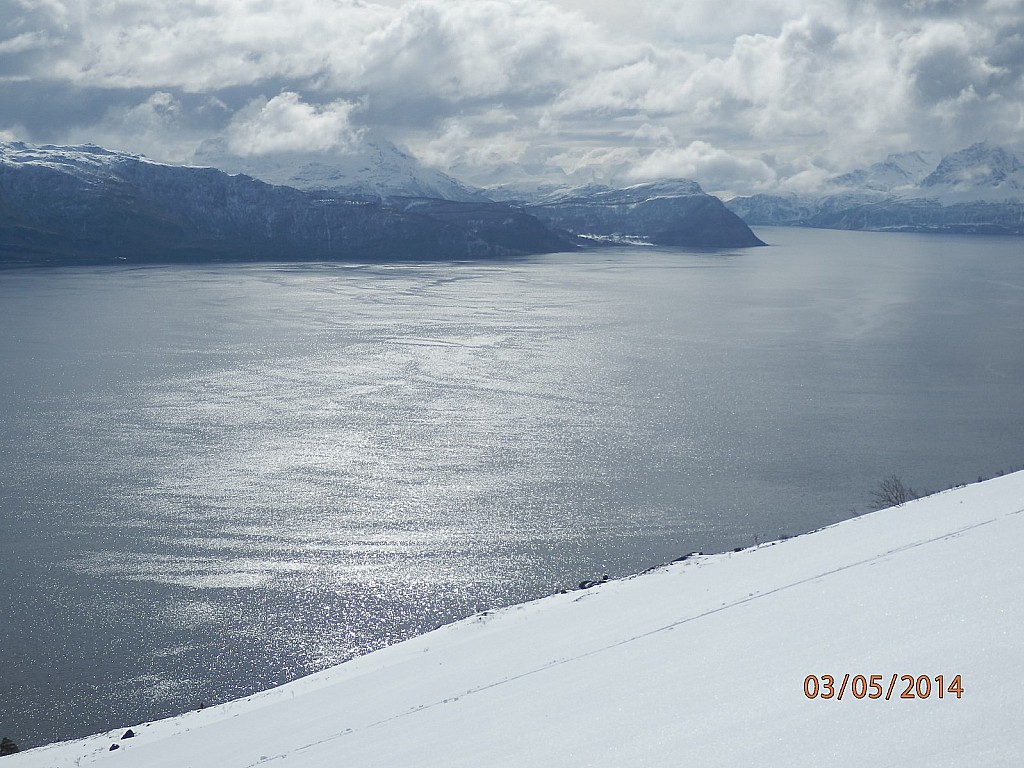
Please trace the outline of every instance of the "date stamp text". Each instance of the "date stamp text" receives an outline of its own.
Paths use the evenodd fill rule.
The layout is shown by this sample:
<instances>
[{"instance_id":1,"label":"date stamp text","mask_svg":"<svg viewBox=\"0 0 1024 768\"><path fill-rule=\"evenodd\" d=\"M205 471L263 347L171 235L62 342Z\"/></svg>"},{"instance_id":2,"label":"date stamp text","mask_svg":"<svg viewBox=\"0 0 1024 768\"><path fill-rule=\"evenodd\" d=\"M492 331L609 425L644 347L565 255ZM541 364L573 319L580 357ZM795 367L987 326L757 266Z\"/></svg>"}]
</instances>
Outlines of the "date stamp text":
<instances>
[{"instance_id":1,"label":"date stamp text","mask_svg":"<svg viewBox=\"0 0 1024 768\"><path fill-rule=\"evenodd\" d=\"M960 674L950 678L941 675L931 676L894 673L890 676L876 675L852 675L847 673L840 679L828 674L806 676L803 682L803 692L808 699L843 700L844 696L859 699L904 699L953 698L960 699L964 692Z\"/></svg>"}]
</instances>

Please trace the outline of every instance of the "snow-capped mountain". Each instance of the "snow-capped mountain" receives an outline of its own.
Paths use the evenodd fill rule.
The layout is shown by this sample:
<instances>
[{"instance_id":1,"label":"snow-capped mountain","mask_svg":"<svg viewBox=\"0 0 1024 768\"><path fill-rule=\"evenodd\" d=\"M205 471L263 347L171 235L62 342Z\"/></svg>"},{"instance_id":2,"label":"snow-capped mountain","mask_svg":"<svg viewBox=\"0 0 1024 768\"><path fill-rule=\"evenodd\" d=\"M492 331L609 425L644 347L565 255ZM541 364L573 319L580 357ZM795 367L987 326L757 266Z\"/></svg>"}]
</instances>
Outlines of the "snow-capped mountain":
<instances>
[{"instance_id":1,"label":"snow-capped mountain","mask_svg":"<svg viewBox=\"0 0 1024 768\"><path fill-rule=\"evenodd\" d=\"M919 188L921 195L959 202L984 199L988 201L1011 200L1024 201L1024 163L1014 154L1003 148L992 146L985 142L945 156L933 171L921 181Z\"/></svg>"},{"instance_id":2,"label":"snow-capped mountain","mask_svg":"<svg viewBox=\"0 0 1024 768\"><path fill-rule=\"evenodd\" d=\"M829 186L838 189L850 189L894 192L915 187L934 169L938 158L933 152L913 152L890 154L884 162L876 163L865 169L858 169L829 179Z\"/></svg>"},{"instance_id":3,"label":"snow-capped mountain","mask_svg":"<svg viewBox=\"0 0 1024 768\"><path fill-rule=\"evenodd\" d=\"M117 168L127 163L150 163L144 156L109 150L92 144L69 146L41 145L37 146L23 142L0 143L0 167L46 169L90 183L115 180L118 176Z\"/></svg>"},{"instance_id":4,"label":"snow-capped mountain","mask_svg":"<svg viewBox=\"0 0 1024 768\"><path fill-rule=\"evenodd\" d=\"M734 198L726 203L729 208L751 225L790 225L845 229L900 230L1024 234L1024 163L1012 151L983 142L937 159L924 151L891 155L886 161L828 179L825 189L816 195L766 194Z\"/></svg>"},{"instance_id":5,"label":"snow-capped mountain","mask_svg":"<svg viewBox=\"0 0 1024 768\"><path fill-rule=\"evenodd\" d=\"M289 187L271 185L243 175L229 175L217 169L164 165L139 156L92 146L59 147L0 143L0 262L21 264L196 261L215 260L284 260L477 258L564 250L573 246L529 215L507 204L448 202L442 213L423 207L412 212L377 202L331 199Z\"/></svg>"},{"instance_id":6,"label":"snow-capped mountain","mask_svg":"<svg viewBox=\"0 0 1024 768\"><path fill-rule=\"evenodd\" d=\"M243 173L268 183L310 191L341 194L347 197L384 198L396 196L434 198L467 202L485 202L489 199L481 192L472 189L440 171L426 166L382 137L367 135L359 143L342 151L291 152L245 156L232 153L226 140L218 138L204 141L190 159L193 165L214 167L229 173Z\"/></svg>"}]
</instances>

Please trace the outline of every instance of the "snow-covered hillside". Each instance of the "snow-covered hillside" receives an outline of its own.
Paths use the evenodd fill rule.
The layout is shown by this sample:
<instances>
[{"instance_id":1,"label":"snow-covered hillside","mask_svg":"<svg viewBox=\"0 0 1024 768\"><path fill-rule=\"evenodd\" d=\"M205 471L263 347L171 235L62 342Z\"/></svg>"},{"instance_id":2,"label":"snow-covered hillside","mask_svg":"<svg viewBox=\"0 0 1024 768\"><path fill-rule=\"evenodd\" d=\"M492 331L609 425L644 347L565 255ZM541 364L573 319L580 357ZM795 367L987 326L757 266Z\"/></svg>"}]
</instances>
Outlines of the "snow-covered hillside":
<instances>
[{"instance_id":1,"label":"snow-covered hillside","mask_svg":"<svg viewBox=\"0 0 1024 768\"><path fill-rule=\"evenodd\" d=\"M79 179L91 185L118 180L118 169L129 163L149 163L144 156L110 150L91 144L71 146L35 145L22 142L0 142L0 168L24 169L32 168L49 170Z\"/></svg>"},{"instance_id":2,"label":"snow-covered hillside","mask_svg":"<svg viewBox=\"0 0 1024 768\"><path fill-rule=\"evenodd\" d=\"M200 145L191 160L194 165L215 167L229 173L242 173L272 184L287 186L309 191L328 192L350 196L386 198L392 196L423 197L468 202L486 202L484 193L472 189L440 171L426 166L382 137L368 135L356 144L341 151L293 152L275 153L242 157L232 153L223 139L209 140Z\"/></svg>"},{"instance_id":3,"label":"snow-covered hillside","mask_svg":"<svg viewBox=\"0 0 1024 768\"><path fill-rule=\"evenodd\" d=\"M728 554L695 557L634 577L467 619L259 695L166 720L131 726L135 737L122 739L126 729L13 755L4 768L105 765L156 768L257 766L517 766L845 766L1020 765L1024 750L1017 705L1024 693L1022 563L1019 547L1024 538L1024 473L1017 473L850 520L811 534Z\"/></svg>"}]
</instances>

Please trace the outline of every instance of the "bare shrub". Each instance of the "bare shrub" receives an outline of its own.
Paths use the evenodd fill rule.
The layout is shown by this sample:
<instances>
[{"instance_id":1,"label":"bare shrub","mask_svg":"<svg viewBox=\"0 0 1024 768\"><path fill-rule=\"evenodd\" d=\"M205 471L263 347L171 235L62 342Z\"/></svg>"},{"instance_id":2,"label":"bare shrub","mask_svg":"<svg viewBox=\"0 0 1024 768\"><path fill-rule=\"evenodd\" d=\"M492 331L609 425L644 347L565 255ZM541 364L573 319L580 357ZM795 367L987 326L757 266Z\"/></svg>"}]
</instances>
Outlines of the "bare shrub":
<instances>
[{"instance_id":1,"label":"bare shrub","mask_svg":"<svg viewBox=\"0 0 1024 768\"><path fill-rule=\"evenodd\" d=\"M919 496L913 489L903 483L901 479L893 473L880 481L878 486L872 494L872 507L877 510L901 505L908 501L918 498Z\"/></svg>"}]
</instances>

